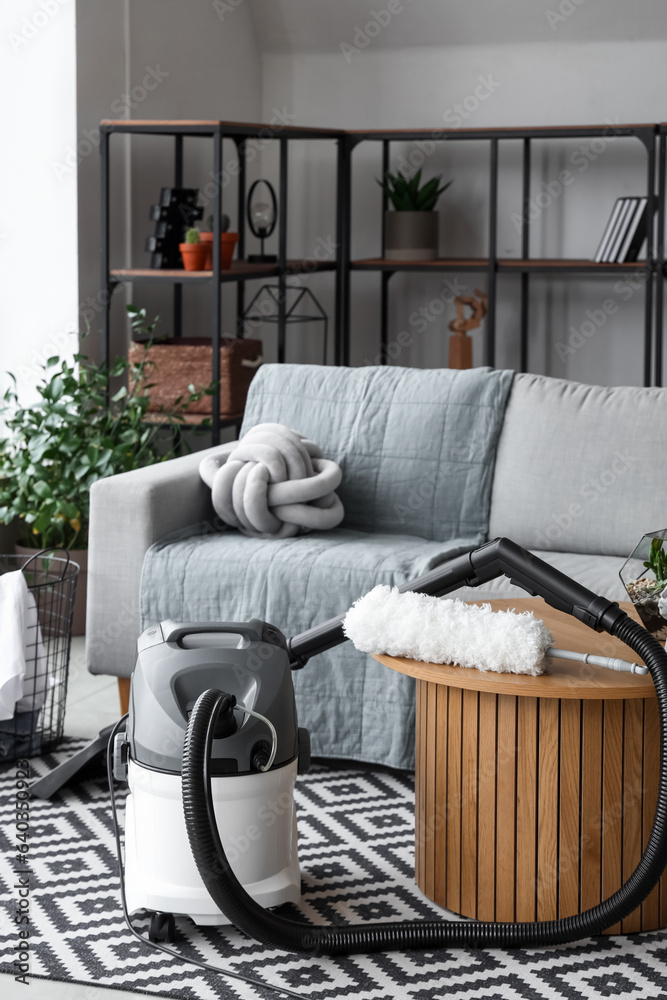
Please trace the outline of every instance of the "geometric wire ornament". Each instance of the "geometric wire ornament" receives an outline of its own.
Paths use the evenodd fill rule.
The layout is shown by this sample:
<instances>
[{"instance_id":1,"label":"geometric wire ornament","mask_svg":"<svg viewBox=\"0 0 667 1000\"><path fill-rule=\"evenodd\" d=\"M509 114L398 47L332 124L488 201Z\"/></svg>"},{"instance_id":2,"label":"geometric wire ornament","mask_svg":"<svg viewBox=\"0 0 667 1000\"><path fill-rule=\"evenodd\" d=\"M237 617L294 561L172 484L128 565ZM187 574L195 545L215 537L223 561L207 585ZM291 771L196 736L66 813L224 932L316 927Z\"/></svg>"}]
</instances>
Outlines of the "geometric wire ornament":
<instances>
[{"instance_id":1,"label":"geometric wire ornament","mask_svg":"<svg viewBox=\"0 0 667 1000\"><path fill-rule=\"evenodd\" d=\"M328 316L315 296L309 289L290 286L285 287L286 302L285 323L290 324L313 322L323 322L323 359L322 364L326 366L327 354L328 328ZM242 317L242 321L250 323L254 326L264 322L269 323L279 323L279 306L280 286L266 284L261 286L249 304ZM316 315L299 313L295 310L309 301L316 312ZM290 306L288 293L294 293L293 300ZM265 291L267 298L260 299Z\"/></svg>"}]
</instances>

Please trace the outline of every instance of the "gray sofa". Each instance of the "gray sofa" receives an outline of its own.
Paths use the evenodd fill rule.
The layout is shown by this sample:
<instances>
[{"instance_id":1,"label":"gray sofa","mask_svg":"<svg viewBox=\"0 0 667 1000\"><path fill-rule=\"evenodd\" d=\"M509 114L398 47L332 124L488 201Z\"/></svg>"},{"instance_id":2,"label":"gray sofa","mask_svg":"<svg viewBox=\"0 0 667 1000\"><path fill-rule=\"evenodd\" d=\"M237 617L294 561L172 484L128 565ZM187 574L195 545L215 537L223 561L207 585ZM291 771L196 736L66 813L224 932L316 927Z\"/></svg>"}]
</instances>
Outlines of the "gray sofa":
<instances>
[{"instance_id":1,"label":"gray sofa","mask_svg":"<svg viewBox=\"0 0 667 1000\"><path fill-rule=\"evenodd\" d=\"M627 598L617 573L642 533L666 526L663 457L667 431L667 389L593 387L540 376L478 369L462 372L383 368L352 369L266 365L252 383L242 431L262 421L281 421L313 438L343 469L342 497L347 515L339 529L280 541L251 540L218 524L197 471L202 453L97 482L92 491L86 660L92 672L128 677L134 664L136 639L143 626L162 617L198 620L264 617L291 634L341 612L375 583L400 583L489 538L505 534L596 592L618 601ZM414 682L381 667L346 644L315 659L295 677L300 721L311 729L314 753L409 767L414 753ZM477 589L456 592L463 600L524 595L505 579Z\"/></svg>"}]
</instances>

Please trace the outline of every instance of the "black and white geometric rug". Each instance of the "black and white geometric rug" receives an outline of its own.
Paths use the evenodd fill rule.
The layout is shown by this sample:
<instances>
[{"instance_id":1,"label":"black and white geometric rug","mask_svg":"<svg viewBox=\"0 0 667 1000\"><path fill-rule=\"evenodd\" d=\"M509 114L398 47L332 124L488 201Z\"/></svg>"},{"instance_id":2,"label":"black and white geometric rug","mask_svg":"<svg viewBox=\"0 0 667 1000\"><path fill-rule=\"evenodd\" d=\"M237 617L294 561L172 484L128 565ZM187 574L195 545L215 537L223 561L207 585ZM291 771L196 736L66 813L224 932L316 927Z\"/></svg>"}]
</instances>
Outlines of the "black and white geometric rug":
<instances>
[{"instance_id":1,"label":"black and white geometric rug","mask_svg":"<svg viewBox=\"0 0 667 1000\"><path fill-rule=\"evenodd\" d=\"M626 937L606 937L568 946L520 951L470 951L394 953L327 959L293 956L258 945L235 930L198 929L188 919L179 919L176 947L191 956L318 1000L353 997L357 1000L579 1000L587 998L642 1000L667 996L667 934L662 932ZM47 801L33 799L30 804L29 859L30 977L119 988L146 994L190 1000L269 1000L277 994L190 967L137 942L125 927L120 906L108 790L104 777L92 777ZM411 776L363 769L317 767L297 782L299 848L303 882L303 914L316 923L453 916L428 903L414 884L414 790ZM15 976L19 926L14 922L19 899L14 765L6 765L0 773L0 881L3 889L0 934L0 971ZM69 739L58 753L32 761L33 778L45 773L84 743Z\"/></svg>"}]
</instances>

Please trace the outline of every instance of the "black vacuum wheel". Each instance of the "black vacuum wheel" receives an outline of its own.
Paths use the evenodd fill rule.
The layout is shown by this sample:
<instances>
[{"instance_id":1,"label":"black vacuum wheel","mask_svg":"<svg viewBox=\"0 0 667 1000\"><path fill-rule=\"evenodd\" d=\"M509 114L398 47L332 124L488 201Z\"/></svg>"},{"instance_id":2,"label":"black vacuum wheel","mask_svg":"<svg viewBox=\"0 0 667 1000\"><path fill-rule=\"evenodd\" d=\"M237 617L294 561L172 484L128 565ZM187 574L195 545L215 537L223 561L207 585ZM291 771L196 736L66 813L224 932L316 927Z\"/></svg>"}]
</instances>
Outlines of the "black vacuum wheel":
<instances>
[{"instance_id":1,"label":"black vacuum wheel","mask_svg":"<svg viewBox=\"0 0 667 1000\"><path fill-rule=\"evenodd\" d=\"M173 943L175 939L175 920L173 914L157 911L152 914L150 922L149 933L149 940L154 943L164 941L168 943Z\"/></svg>"}]
</instances>

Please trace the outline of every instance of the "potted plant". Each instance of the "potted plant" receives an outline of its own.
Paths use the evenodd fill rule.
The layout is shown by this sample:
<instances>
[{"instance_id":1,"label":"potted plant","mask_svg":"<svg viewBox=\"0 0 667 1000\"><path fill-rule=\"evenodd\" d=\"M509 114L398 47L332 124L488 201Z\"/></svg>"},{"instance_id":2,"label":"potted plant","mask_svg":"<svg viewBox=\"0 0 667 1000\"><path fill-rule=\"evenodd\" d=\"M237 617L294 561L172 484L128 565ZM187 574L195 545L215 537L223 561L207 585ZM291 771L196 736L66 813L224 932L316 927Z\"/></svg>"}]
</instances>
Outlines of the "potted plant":
<instances>
[{"instance_id":1,"label":"potted plant","mask_svg":"<svg viewBox=\"0 0 667 1000\"><path fill-rule=\"evenodd\" d=\"M191 228L186 231L185 238L185 243L178 244L185 270L190 271L198 271L205 270L205 264L207 252L206 245L201 242L199 231L195 228Z\"/></svg>"},{"instance_id":2,"label":"potted plant","mask_svg":"<svg viewBox=\"0 0 667 1000\"><path fill-rule=\"evenodd\" d=\"M667 537L667 529L644 535L622 568L620 574L625 587L645 627L658 639L662 641L667 640L667 552L663 546Z\"/></svg>"},{"instance_id":3,"label":"potted plant","mask_svg":"<svg viewBox=\"0 0 667 1000\"><path fill-rule=\"evenodd\" d=\"M85 627L85 602L90 486L100 478L163 461L177 454L177 448L165 446L160 425L144 422L150 403L146 371L151 363L143 359L132 363L119 357L109 366L95 364L85 354L77 354L71 362L54 355L43 364L37 402L20 405L14 375L0 407L4 427L0 445L0 522L7 524L17 521L20 528L19 553L33 554L35 550L54 546L69 550L81 568L75 608L73 634L83 634ZM185 394L170 411L163 414L160 424L180 429L188 405L214 390L210 386L201 392ZM108 401L109 380L123 377L128 379Z\"/></svg>"},{"instance_id":4,"label":"potted plant","mask_svg":"<svg viewBox=\"0 0 667 1000\"><path fill-rule=\"evenodd\" d=\"M441 176L436 177L421 185L421 169L410 179L401 172L395 175L387 172L383 180L377 180L394 207L385 213L385 245L383 249L384 258L391 260L432 260L438 258L438 213L434 211L438 198L451 185L451 181L439 187Z\"/></svg>"},{"instance_id":5,"label":"potted plant","mask_svg":"<svg viewBox=\"0 0 667 1000\"><path fill-rule=\"evenodd\" d=\"M221 269L226 270L230 269L235 246L238 241L238 232L229 232L230 220L229 216L223 213L221 216ZM201 241L207 246L207 253L205 265L205 269L210 270L212 266L213 232L214 218L212 214L207 217L207 222L208 230L200 233Z\"/></svg>"}]
</instances>

